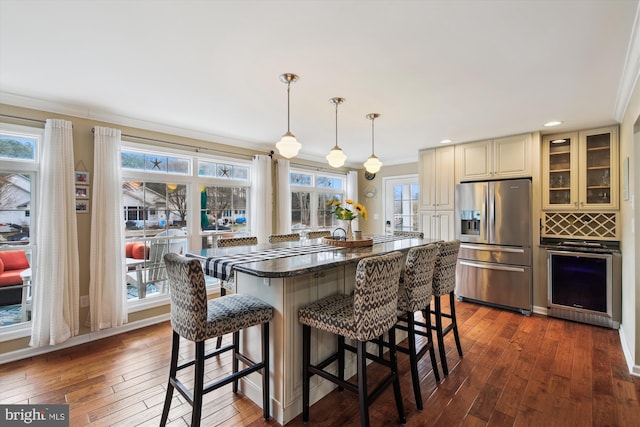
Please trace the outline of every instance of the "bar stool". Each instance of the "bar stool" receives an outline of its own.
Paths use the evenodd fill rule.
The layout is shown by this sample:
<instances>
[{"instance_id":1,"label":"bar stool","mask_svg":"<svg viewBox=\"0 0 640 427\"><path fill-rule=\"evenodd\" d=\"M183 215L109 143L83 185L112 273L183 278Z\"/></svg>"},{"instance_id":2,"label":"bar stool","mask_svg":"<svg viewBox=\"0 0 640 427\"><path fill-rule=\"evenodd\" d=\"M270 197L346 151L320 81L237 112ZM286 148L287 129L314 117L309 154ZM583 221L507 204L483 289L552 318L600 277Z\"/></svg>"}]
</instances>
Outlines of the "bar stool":
<instances>
[{"instance_id":1,"label":"bar stool","mask_svg":"<svg viewBox=\"0 0 640 427\"><path fill-rule=\"evenodd\" d=\"M298 233L292 233L290 234L276 234L268 236L268 239L269 243L276 243L294 241L299 241L300 239L300 234Z\"/></svg>"},{"instance_id":2,"label":"bar stool","mask_svg":"<svg viewBox=\"0 0 640 427\"><path fill-rule=\"evenodd\" d=\"M246 236L248 237L226 238L222 238L217 240L217 246L221 248L224 247L240 246L257 245L258 243L257 237L253 236Z\"/></svg>"},{"instance_id":3,"label":"bar stool","mask_svg":"<svg viewBox=\"0 0 640 427\"><path fill-rule=\"evenodd\" d=\"M455 283L456 267L460 244L460 240L453 240L438 243L439 248L433 276L433 290L435 310L431 310L430 313L435 315L435 326L440 356L441 363L444 375L448 375L449 373L444 345L444 336L453 330L456 345L459 356L463 358L463 354L459 337L455 309ZM446 313L442 312L440 297L449 294L450 306L450 313ZM447 318L451 321L443 330L443 318ZM426 315L425 319L430 319Z\"/></svg>"},{"instance_id":4,"label":"bar stool","mask_svg":"<svg viewBox=\"0 0 640 427\"><path fill-rule=\"evenodd\" d=\"M325 237L330 237L331 235L331 231L329 230L322 230L320 231L312 231L308 232L307 237L309 239L313 239Z\"/></svg>"},{"instance_id":5,"label":"bar stool","mask_svg":"<svg viewBox=\"0 0 640 427\"><path fill-rule=\"evenodd\" d=\"M413 231L402 231L396 230L393 232L394 236L410 237L423 239L424 238L424 234L423 232Z\"/></svg>"},{"instance_id":6,"label":"bar stool","mask_svg":"<svg viewBox=\"0 0 640 427\"><path fill-rule=\"evenodd\" d=\"M263 417L268 420L270 413L269 378L269 323L273 316L273 308L256 297L240 294L234 294L207 301L205 281L200 261L173 253L167 253L164 258L169 281L171 304L172 346L169 380L160 425L166 425L174 389L178 391L192 407L192 415L191 426L200 426L203 395L233 382L233 392L237 393L239 379L251 373L260 371L262 375L263 401ZM254 362L239 352L239 331L255 325L262 325L262 362ZM204 368L205 360L228 351L232 351L232 374L206 385L204 383ZM224 347L205 354L205 340L233 332L233 343ZM195 342L195 358L178 364L180 337ZM177 377L177 372L195 364L193 394ZM239 371L240 360L247 366Z\"/></svg>"},{"instance_id":7,"label":"bar stool","mask_svg":"<svg viewBox=\"0 0 640 427\"><path fill-rule=\"evenodd\" d=\"M344 388L359 394L360 419L362 426L369 426L369 406L382 392L385 388L392 384L400 423L406 423L397 370L397 363L394 326L397 316L398 283L403 259L403 254L398 252L369 257L359 260L356 271L354 295L335 295L327 297L300 309L298 313L299 322L303 324L303 422L309 422L310 376L318 375L338 385L340 391ZM338 336L338 348L336 353L316 365L311 365L311 327L334 334ZM369 395L367 388L367 358L390 368L389 373ZM366 352L367 341L374 339L388 331L390 339L389 361ZM344 349L357 353L357 386L344 380ZM324 370L329 364L338 361L338 372L337 376ZM345 344L345 337L355 341L355 347Z\"/></svg>"},{"instance_id":8,"label":"bar stool","mask_svg":"<svg viewBox=\"0 0 640 427\"><path fill-rule=\"evenodd\" d=\"M227 247L248 246L257 245L258 243L257 237L253 236L246 236L248 237L229 238L225 238L219 239L217 244L219 248ZM220 287L220 296L225 296L229 290L232 291L234 290L234 280L232 276L225 281L221 280ZM222 336L218 336L217 341L216 348L220 348L222 343Z\"/></svg>"},{"instance_id":9,"label":"bar stool","mask_svg":"<svg viewBox=\"0 0 640 427\"><path fill-rule=\"evenodd\" d=\"M422 323L414 319L415 312L424 310L430 306L433 290L432 281L438 249L437 243L423 246L415 247L410 249L406 258L404 275L401 277L398 296L398 321L393 328L407 331L408 347L397 346L397 350L409 355L412 380L417 409L422 411L423 407L418 370L418 361L429 351L432 367L436 381L440 381L432 334L432 329L429 321ZM416 335L427 338L427 342L418 348L416 344ZM416 329L416 325L426 330Z\"/></svg>"}]
</instances>

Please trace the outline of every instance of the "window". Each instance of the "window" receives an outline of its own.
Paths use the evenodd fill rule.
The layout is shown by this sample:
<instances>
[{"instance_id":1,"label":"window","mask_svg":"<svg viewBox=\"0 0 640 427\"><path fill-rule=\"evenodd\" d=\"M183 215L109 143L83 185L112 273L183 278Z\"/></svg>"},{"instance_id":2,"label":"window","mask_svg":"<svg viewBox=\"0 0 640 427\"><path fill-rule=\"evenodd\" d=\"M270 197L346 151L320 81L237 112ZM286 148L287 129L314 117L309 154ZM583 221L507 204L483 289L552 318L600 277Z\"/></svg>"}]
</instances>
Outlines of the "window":
<instances>
[{"instance_id":1,"label":"window","mask_svg":"<svg viewBox=\"0 0 640 427\"><path fill-rule=\"evenodd\" d=\"M40 129L0 124L0 258L11 259L15 269L5 269L0 274L0 328L4 329L28 321L31 317L31 304L32 268L36 268L36 249L34 245L34 225L38 210L34 203L37 199L38 153L43 133Z\"/></svg>"},{"instance_id":2,"label":"window","mask_svg":"<svg viewBox=\"0 0 640 427\"><path fill-rule=\"evenodd\" d=\"M291 223L293 231L308 229L328 229L336 226L336 220L326 202L332 200L343 200L346 183L345 177L340 175L318 174L300 171L290 171L290 180L292 203Z\"/></svg>"},{"instance_id":3,"label":"window","mask_svg":"<svg viewBox=\"0 0 640 427\"><path fill-rule=\"evenodd\" d=\"M420 226L418 220L419 196L419 186L417 182L417 176L388 178L385 181L385 210L386 226L389 232L398 231L420 231Z\"/></svg>"},{"instance_id":4,"label":"window","mask_svg":"<svg viewBox=\"0 0 640 427\"><path fill-rule=\"evenodd\" d=\"M247 220L250 170L249 163L224 161L190 153L151 151L135 144L126 144L122 151L123 188L123 208L122 218L125 224L125 235L127 259L127 292L129 300L134 306L138 301L167 295L168 289L163 257L166 252L186 253L191 243L201 241L191 237L200 235L203 246L207 245L213 234L222 231L230 233L247 232L249 225ZM207 278L207 284L216 284L217 280Z\"/></svg>"}]
</instances>

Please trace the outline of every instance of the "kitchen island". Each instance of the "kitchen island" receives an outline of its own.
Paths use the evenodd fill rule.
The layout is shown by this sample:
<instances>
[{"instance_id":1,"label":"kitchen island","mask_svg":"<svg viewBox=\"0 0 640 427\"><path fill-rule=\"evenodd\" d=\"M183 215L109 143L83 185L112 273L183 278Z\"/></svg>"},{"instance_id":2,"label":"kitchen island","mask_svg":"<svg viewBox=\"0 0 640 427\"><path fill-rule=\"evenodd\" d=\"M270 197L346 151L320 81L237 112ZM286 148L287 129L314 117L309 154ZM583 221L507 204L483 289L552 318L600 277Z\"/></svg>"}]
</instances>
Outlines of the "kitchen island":
<instances>
[{"instance_id":1,"label":"kitchen island","mask_svg":"<svg viewBox=\"0 0 640 427\"><path fill-rule=\"evenodd\" d=\"M207 273L222 277L232 274L235 278L235 291L256 296L274 307L274 317L271 324L270 367L271 412L275 420L284 425L302 412L302 329L298 322L297 312L299 308L327 296L339 293L350 293L354 287L356 266L359 260L368 256L383 254L395 251L407 252L412 247L432 243L434 240L387 236L374 236L374 245L366 247L347 248L325 245L322 239L250 246L208 249L189 254L201 259ZM336 350L335 336L314 330L312 334L312 362L324 359ZM254 360L260 360L260 328L250 328L242 334L242 350ZM243 379L240 390L260 406L262 401L260 374L253 374ZM312 405L331 391L335 385L314 375L311 382L310 396ZM345 368L347 378L355 373L355 357L347 357Z\"/></svg>"}]
</instances>

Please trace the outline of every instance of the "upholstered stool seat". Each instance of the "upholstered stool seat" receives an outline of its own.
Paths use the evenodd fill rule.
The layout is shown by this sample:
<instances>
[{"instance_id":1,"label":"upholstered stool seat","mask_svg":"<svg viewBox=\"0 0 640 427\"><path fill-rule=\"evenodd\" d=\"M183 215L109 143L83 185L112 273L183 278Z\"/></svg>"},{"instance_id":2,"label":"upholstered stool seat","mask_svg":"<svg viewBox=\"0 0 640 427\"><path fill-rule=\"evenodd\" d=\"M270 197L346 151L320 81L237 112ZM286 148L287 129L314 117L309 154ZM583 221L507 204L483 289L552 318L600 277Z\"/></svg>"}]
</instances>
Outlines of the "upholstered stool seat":
<instances>
[{"instance_id":1,"label":"upholstered stool seat","mask_svg":"<svg viewBox=\"0 0 640 427\"><path fill-rule=\"evenodd\" d=\"M369 416L368 407L389 385L393 385L394 395L400 422L406 423L397 369L394 325L396 321L398 285L403 256L400 252L368 257L360 260L357 267L353 295L337 295L329 296L299 309L298 314L299 321L303 326L303 422L309 421L310 379L315 374L338 385L340 390L345 389L358 393L359 399L361 426L369 426ZM311 364L311 327L337 335L337 352L315 365ZM370 394L367 389L367 358L388 368L389 372ZM390 338L389 361L366 352L367 341L373 340L388 331ZM345 349L357 353L357 385L344 380L345 358ZM324 369L335 361L339 364L336 375ZM355 346L345 344L345 338L352 340Z\"/></svg>"},{"instance_id":2,"label":"upholstered stool seat","mask_svg":"<svg viewBox=\"0 0 640 427\"><path fill-rule=\"evenodd\" d=\"M168 387L160 424L163 427L167 421L173 395L174 388L193 406L191 426L200 426L203 395L233 382L233 393L238 392L238 379L254 372L262 373L263 401L263 417L268 420L270 413L269 378L269 323L273 316L273 308L256 297L242 294L227 295L213 300L207 300L205 280L200 261L173 253L167 253L164 258L169 281L171 303L172 349ZM259 324L262 328L262 362L255 362L239 352L240 331ZM232 351L232 373L209 384L204 385L204 368L205 360L228 351ZM178 364L180 337L195 342L195 358ZM233 343L205 354L205 341L233 332ZM177 376L178 371L195 365L193 393L191 392ZM238 368L241 361L246 367L241 370Z\"/></svg>"}]
</instances>

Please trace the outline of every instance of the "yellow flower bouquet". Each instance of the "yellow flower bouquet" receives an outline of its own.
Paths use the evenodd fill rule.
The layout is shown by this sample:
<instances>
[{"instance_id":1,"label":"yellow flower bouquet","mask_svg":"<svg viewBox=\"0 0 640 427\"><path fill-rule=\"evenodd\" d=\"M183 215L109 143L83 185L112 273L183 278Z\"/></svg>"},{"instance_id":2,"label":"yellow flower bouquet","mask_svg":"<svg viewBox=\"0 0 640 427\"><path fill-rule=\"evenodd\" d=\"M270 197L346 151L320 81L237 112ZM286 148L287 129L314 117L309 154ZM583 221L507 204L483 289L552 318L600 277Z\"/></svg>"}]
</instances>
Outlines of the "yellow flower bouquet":
<instances>
[{"instance_id":1,"label":"yellow flower bouquet","mask_svg":"<svg viewBox=\"0 0 640 427\"><path fill-rule=\"evenodd\" d=\"M327 202L326 205L333 208L332 214L334 214L337 220L346 220L350 221L355 219L361 217L366 220L368 216L366 208L361 204L357 203L351 199L345 199L345 205L339 200L333 199ZM349 204L351 208L345 206Z\"/></svg>"}]
</instances>

